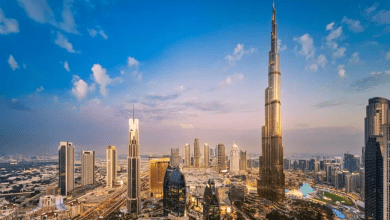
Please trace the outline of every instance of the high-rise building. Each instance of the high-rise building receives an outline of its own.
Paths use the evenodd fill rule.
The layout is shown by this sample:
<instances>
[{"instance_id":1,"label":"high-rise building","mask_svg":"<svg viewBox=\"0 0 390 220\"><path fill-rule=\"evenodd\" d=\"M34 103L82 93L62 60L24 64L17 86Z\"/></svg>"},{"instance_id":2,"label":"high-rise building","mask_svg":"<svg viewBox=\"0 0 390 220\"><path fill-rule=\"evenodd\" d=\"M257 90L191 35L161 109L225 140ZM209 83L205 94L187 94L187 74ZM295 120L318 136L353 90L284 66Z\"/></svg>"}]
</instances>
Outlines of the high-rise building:
<instances>
[{"instance_id":1,"label":"high-rise building","mask_svg":"<svg viewBox=\"0 0 390 220\"><path fill-rule=\"evenodd\" d=\"M127 173L128 173L127 182L128 191L127 192L127 198L126 205L128 212L132 214L135 218L138 216L141 208L140 205L140 169L141 163L140 152L139 135L140 137L139 128L139 120L134 118L134 109L133 112L133 119L129 119L129 149L127 160L128 164L128 168Z\"/></svg>"},{"instance_id":2,"label":"high-rise building","mask_svg":"<svg viewBox=\"0 0 390 220\"><path fill-rule=\"evenodd\" d=\"M213 179L209 179L206 185L203 198L204 202L203 211L203 219L206 220L217 220L221 219L220 212L218 197L218 192Z\"/></svg>"},{"instance_id":3,"label":"high-rise building","mask_svg":"<svg viewBox=\"0 0 390 220\"><path fill-rule=\"evenodd\" d=\"M285 180L283 170L283 157L282 134L281 101L280 94L280 77L281 75L279 65L279 59L277 37L276 10L273 5L271 40L271 49L269 53L268 80L268 86L265 91L265 124L262 128L262 155L264 157L259 169L260 173L257 186L259 196L275 202L276 201L282 201L285 195Z\"/></svg>"},{"instance_id":4,"label":"high-rise building","mask_svg":"<svg viewBox=\"0 0 390 220\"><path fill-rule=\"evenodd\" d=\"M198 138L196 138L194 142L194 167L199 168L201 164L200 156L201 156L200 142Z\"/></svg>"},{"instance_id":5,"label":"high-rise building","mask_svg":"<svg viewBox=\"0 0 390 220\"><path fill-rule=\"evenodd\" d=\"M66 196L69 192L73 190L75 186L74 171L74 146L72 142L60 142L59 149L59 184L60 194L64 196Z\"/></svg>"},{"instance_id":6,"label":"high-rise building","mask_svg":"<svg viewBox=\"0 0 390 220\"><path fill-rule=\"evenodd\" d=\"M171 166L174 167L179 167L179 148L172 148L171 151Z\"/></svg>"},{"instance_id":7,"label":"high-rise building","mask_svg":"<svg viewBox=\"0 0 390 220\"><path fill-rule=\"evenodd\" d=\"M240 156L239 153L239 149L237 145L233 144L233 147L231 148L230 157L230 169L229 173L232 175L238 175L239 173L239 160Z\"/></svg>"},{"instance_id":8,"label":"high-rise building","mask_svg":"<svg viewBox=\"0 0 390 220\"><path fill-rule=\"evenodd\" d=\"M350 154L344 154L344 169L346 169L350 172L358 171L360 166L360 158L358 156Z\"/></svg>"},{"instance_id":9,"label":"high-rise building","mask_svg":"<svg viewBox=\"0 0 390 220\"><path fill-rule=\"evenodd\" d=\"M164 177L167 169L170 163L170 157L166 158L162 157L163 158L149 158L149 178L150 196L153 197L158 198L162 198L163 196L163 187Z\"/></svg>"},{"instance_id":10,"label":"high-rise building","mask_svg":"<svg viewBox=\"0 0 390 220\"><path fill-rule=\"evenodd\" d=\"M343 176L343 172L339 171L337 171L335 180L335 188L339 190L340 190L344 187L343 182L344 184Z\"/></svg>"},{"instance_id":11,"label":"high-rise building","mask_svg":"<svg viewBox=\"0 0 390 220\"><path fill-rule=\"evenodd\" d=\"M364 177L365 181L364 185L365 209L365 213L366 219L389 219L390 194L390 170L388 169L389 165L390 135L390 110L389 112L390 101L386 99L377 97L375 98L369 99L369 103L366 108L365 129L364 165L365 169Z\"/></svg>"},{"instance_id":12,"label":"high-rise building","mask_svg":"<svg viewBox=\"0 0 390 220\"><path fill-rule=\"evenodd\" d=\"M214 148L210 148L210 156L211 158L215 157Z\"/></svg>"},{"instance_id":13,"label":"high-rise building","mask_svg":"<svg viewBox=\"0 0 390 220\"><path fill-rule=\"evenodd\" d=\"M204 167L209 167L210 157L209 153L210 151L209 146L206 142L204 145Z\"/></svg>"},{"instance_id":14,"label":"high-rise building","mask_svg":"<svg viewBox=\"0 0 390 220\"><path fill-rule=\"evenodd\" d=\"M190 167L191 165L191 156L190 149L190 145L187 143L185 147L185 167Z\"/></svg>"},{"instance_id":15,"label":"high-rise building","mask_svg":"<svg viewBox=\"0 0 390 220\"><path fill-rule=\"evenodd\" d=\"M107 187L112 188L115 184L116 179L117 175L117 154L116 147L111 145L107 147L106 154L107 152L106 157L107 172L106 185Z\"/></svg>"},{"instance_id":16,"label":"high-rise building","mask_svg":"<svg viewBox=\"0 0 390 220\"><path fill-rule=\"evenodd\" d=\"M164 177L163 190L163 206L164 216L168 216L168 214L175 215L173 216L180 217L185 216L186 212L186 184L184 175L180 171L177 167L168 166Z\"/></svg>"},{"instance_id":17,"label":"high-rise building","mask_svg":"<svg viewBox=\"0 0 390 220\"><path fill-rule=\"evenodd\" d=\"M95 183L95 151L82 151L81 156L81 184L84 185L91 185Z\"/></svg>"},{"instance_id":18,"label":"high-rise building","mask_svg":"<svg viewBox=\"0 0 390 220\"><path fill-rule=\"evenodd\" d=\"M299 160L299 169L303 171L306 171L306 160Z\"/></svg>"},{"instance_id":19,"label":"high-rise building","mask_svg":"<svg viewBox=\"0 0 390 220\"><path fill-rule=\"evenodd\" d=\"M220 171L226 169L226 159L225 148L224 144L220 143L220 145L219 143L217 147L218 159L218 167Z\"/></svg>"},{"instance_id":20,"label":"high-rise building","mask_svg":"<svg viewBox=\"0 0 390 220\"><path fill-rule=\"evenodd\" d=\"M240 150L240 171L241 171L245 172L247 169L247 157L246 150Z\"/></svg>"},{"instance_id":21,"label":"high-rise building","mask_svg":"<svg viewBox=\"0 0 390 220\"><path fill-rule=\"evenodd\" d=\"M346 176L345 185L345 192L347 193L351 193L352 191L352 176L353 175L349 174Z\"/></svg>"}]
</instances>

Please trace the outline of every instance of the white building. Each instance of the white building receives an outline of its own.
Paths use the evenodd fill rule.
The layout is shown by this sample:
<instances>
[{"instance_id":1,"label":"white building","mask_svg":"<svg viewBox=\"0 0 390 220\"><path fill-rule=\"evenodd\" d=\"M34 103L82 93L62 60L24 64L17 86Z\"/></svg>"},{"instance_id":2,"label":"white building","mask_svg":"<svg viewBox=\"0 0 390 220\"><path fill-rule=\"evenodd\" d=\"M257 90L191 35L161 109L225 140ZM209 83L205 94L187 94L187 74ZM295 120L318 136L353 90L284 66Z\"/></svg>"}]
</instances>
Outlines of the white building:
<instances>
[{"instance_id":1,"label":"white building","mask_svg":"<svg viewBox=\"0 0 390 220\"><path fill-rule=\"evenodd\" d=\"M238 146L234 144L231 150L230 155L230 174L235 175L239 175L239 150Z\"/></svg>"}]
</instances>

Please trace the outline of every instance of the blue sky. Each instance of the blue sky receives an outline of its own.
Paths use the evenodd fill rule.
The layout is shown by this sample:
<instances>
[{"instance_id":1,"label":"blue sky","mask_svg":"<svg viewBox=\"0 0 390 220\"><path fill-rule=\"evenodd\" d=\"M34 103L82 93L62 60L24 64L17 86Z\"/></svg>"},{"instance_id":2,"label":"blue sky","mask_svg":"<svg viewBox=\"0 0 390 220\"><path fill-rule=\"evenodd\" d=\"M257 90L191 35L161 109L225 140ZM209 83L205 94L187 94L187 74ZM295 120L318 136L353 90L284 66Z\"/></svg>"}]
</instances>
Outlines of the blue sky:
<instances>
[{"instance_id":1,"label":"blue sky","mask_svg":"<svg viewBox=\"0 0 390 220\"><path fill-rule=\"evenodd\" d=\"M136 117L140 118L142 154L167 154L172 147L183 147L187 142L192 145L195 138L212 146L222 141L229 149L234 141L242 149L259 154L261 150L261 127L264 123L264 91L267 86L267 66L270 41L272 1L198 1L190 3L181 1L143 2L98 0L76 1L17 0L13 1L0 1L0 107L0 154L51 154L56 152L59 141L73 141L78 150L94 150L103 155L106 145L116 145L121 153L126 154L128 125L127 118L131 116L132 105L136 104ZM305 153L324 153L341 154L347 151L358 154L363 146L363 124L368 97L381 96L390 99L390 3L386 1L276 1L282 80L283 143L286 155Z\"/></svg>"}]
</instances>

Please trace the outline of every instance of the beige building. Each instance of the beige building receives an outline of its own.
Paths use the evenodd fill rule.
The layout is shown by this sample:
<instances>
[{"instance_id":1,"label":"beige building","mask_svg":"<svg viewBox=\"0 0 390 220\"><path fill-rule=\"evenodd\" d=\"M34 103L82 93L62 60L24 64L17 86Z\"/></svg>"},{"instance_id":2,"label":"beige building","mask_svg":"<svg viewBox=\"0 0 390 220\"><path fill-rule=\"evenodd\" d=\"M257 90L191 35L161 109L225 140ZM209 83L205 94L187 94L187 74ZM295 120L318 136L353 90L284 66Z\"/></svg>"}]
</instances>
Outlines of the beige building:
<instances>
[{"instance_id":1,"label":"beige building","mask_svg":"<svg viewBox=\"0 0 390 220\"><path fill-rule=\"evenodd\" d=\"M201 159L200 161L201 154L200 156L201 152L200 147L200 142L198 138L196 138L194 142L194 167L199 168L201 164L200 163Z\"/></svg>"},{"instance_id":2,"label":"beige building","mask_svg":"<svg viewBox=\"0 0 390 220\"><path fill-rule=\"evenodd\" d=\"M205 168L209 167L210 159L210 149L208 144L206 142L204 145L204 167L207 167Z\"/></svg>"},{"instance_id":3,"label":"beige building","mask_svg":"<svg viewBox=\"0 0 390 220\"><path fill-rule=\"evenodd\" d=\"M117 154L116 147L111 145L107 147L107 155L106 162L107 166L107 171L106 186L110 188L111 188L114 186L117 175Z\"/></svg>"},{"instance_id":4,"label":"beige building","mask_svg":"<svg viewBox=\"0 0 390 220\"><path fill-rule=\"evenodd\" d=\"M81 158L81 184L84 185L91 185L95 183L95 152L93 151L82 151Z\"/></svg>"},{"instance_id":5,"label":"beige building","mask_svg":"<svg viewBox=\"0 0 390 220\"><path fill-rule=\"evenodd\" d=\"M190 145L187 143L185 147L185 167L190 167L191 165L191 156L190 149Z\"/></svg>"},{"instance_id":6,"label":"beige building","mask_svg":"<svg viewBox=\"0 0 390 220\"><path fill-rule=\"evenodd\" d=\"M165 173L167 168L170 163L170 158L149 158L149 178L150 196L153 197L158 198L162 198L163 196L163 184Z\"/></svg>"}]
</instances>

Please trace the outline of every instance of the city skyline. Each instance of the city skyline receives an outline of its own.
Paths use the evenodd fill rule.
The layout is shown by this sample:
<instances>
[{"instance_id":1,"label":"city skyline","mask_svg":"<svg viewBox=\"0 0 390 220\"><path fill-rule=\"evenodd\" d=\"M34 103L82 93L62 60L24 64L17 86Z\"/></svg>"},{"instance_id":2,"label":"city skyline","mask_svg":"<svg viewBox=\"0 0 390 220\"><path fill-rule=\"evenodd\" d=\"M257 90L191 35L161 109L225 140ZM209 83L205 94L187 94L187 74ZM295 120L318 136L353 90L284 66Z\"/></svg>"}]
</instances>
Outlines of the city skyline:
<instances>
[{"instance_id":1,"label":"city skyline","mask_svg":"<svg viewBox=\"0 0 390 220\"><path fill-rule=\"evenodd\" d=\"M127 120L131 117L131 108L135 103L143 133L142 154L167 154L170 148L182 146L196 137L212 146L224 142L228 153L233 139L243 150L260 154L261 138L264 111L261 102L264 98L263 90L266 86L268 44L260 44L269 38L269 2L229 2L221 7L211 3L187 5L178 4L174 7L152 8L142 14L138 11L130 15L123 13L129 8L143 8L122 2L104 4L92 1L83 3L61 3L41 1L48 14L33 11L34 7L21 0L8 4L0 3L2 17L6 18L0 36L3 51L0 55L0 66L4 71L0 78L5 83L0 90L0 104L3 108L0 118L4 122L0 128L0 154L42 154L46 152L54 154L59 140L71 140L77 147L77 151L92 150L102 156L107 145L117 145L118 154L125 155L127 151ZM358 155L364 143L364 120L366 100L373 97L389 98L390 47L387 38L389 3L384 1L339 2L334 1L317 3L302 1L294 3L276 2L279 14L278 22L282 29L280 39L281 70L285 73L282 83L284 138L285 156L297 152L342 154L347 151ZM160 23L161 27L152 24L162 14L173 14ZM152 38L140 39L152 32L139 24L146 24L156 31ZM23 40L28 32L36 44ZM187 10L192 11L192 17L178 12ZM135 21L131 24L123 23L121 19ZM115 25L108 17L114 15ZM146 20L132 19L138 15ZM49 52L53 56L45 56L44 51ZM32 137L37 142L30 146ZM296 12L305 9L305 14ZM327 19L307 19L323 17ZM163 146L159 143L170 143ZM155 150L157 145L161 151Z\"/></svg>"}]
</instances>

